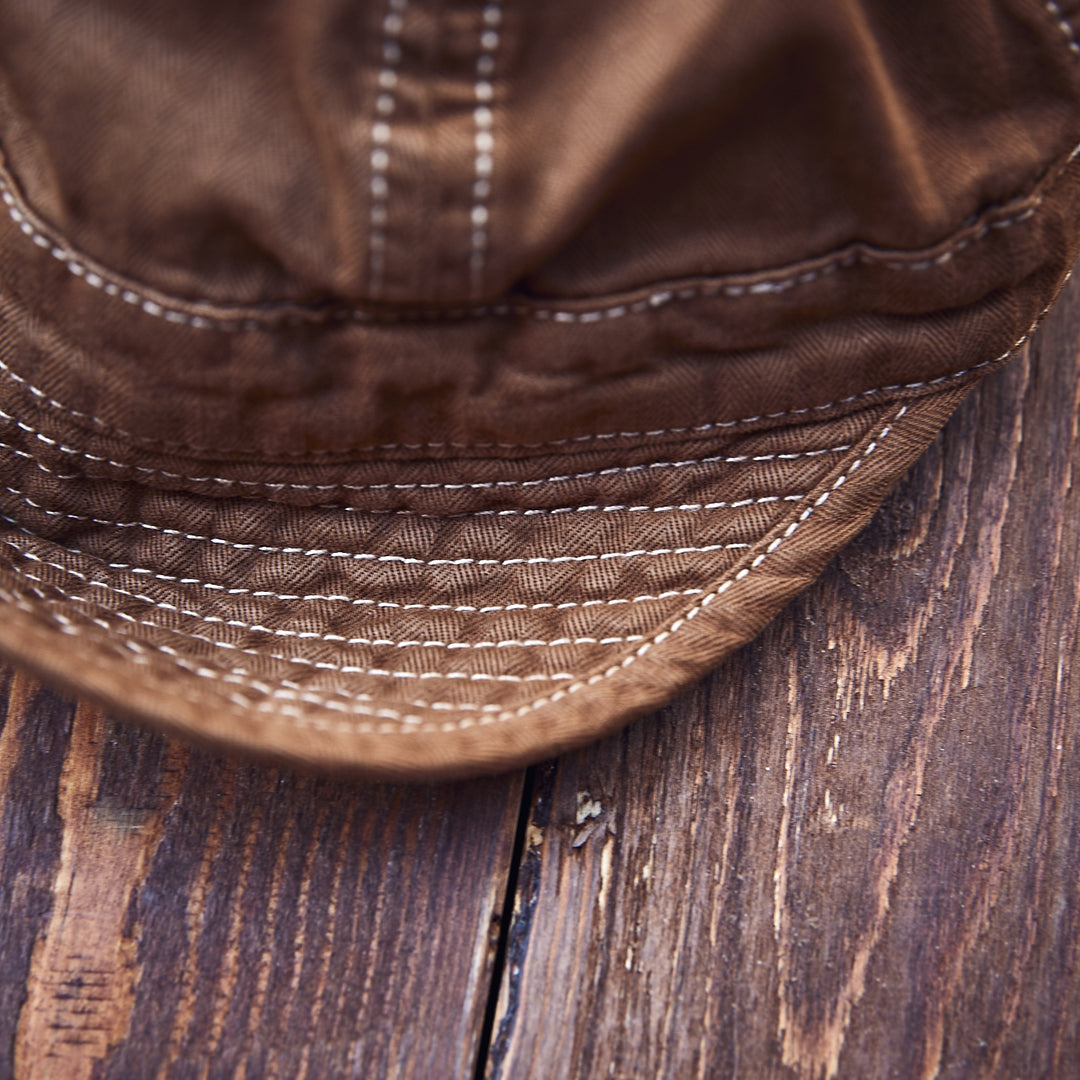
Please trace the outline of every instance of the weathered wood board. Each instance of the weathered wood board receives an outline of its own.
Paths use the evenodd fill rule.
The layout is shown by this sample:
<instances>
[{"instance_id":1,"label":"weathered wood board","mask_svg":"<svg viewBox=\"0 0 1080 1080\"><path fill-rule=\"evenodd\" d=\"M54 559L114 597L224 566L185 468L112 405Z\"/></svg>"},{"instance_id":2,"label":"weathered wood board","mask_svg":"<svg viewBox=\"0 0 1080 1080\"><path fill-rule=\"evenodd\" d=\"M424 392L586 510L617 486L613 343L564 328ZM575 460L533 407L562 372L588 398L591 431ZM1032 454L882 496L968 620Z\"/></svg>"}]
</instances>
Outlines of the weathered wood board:
<instances>
[{"instance_id":1,"label":"weathered wood board","mask_svg":"<svg viewBox=\"0 0 1080 1080\"><path fill-rule=\"evenodd\" d=\"M520 774L456 785L408 788L318 779L216 757L111 721L6 671L0 686L8 705L0 734L0 1078L282 1077L579 1078L1076 1078L1080 1071L1080 498L1071 478L1080 465L1080 287L1073 286L1026 356L983 383L858 541L757 641L672 705L598 745ZM501 949L497 944L508 880L515 908Z\"/></svg>"},{"instance_id":2,"label":"weathered wood board","mask_svg":"<svg viewBox=\"0 0 1080 1080\"><path fill-rule=\"evenodd\" d=\"M0 1075L46 1080L236 1077L241 1078L471 1076L487 1001L520 795L520 777L430 788L351 784L231 762L113 722L86 705L75 708L20 676L8 680L8 705L0 740Z\"/></svg>"}]
</instances>

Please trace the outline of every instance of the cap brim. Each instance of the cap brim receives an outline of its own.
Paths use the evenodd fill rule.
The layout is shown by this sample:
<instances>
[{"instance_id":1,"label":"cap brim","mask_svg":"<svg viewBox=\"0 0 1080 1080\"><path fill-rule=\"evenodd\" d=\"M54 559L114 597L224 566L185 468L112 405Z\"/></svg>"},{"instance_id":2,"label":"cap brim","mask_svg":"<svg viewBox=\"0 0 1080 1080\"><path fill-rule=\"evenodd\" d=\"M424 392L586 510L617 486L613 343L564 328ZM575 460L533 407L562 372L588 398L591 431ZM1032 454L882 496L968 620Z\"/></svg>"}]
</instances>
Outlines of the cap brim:
<instances>
[{"instance_id":1,"label":"cap brim","mask_svg":"<svg viewBox=\"0 0 1080 1080\"><path fill-rule=\"evenodd\" d=\"M0 540L0 651L82 694L181 735L309 765L385 776L435 778L518 766L586 742L661 704L754 635L863 526L890 488L919 455L987 365L934 386L883 393L813 422L734 431L708 450L615 468L580 467L554 475L457 485L483 501L453 513L428 513L419 489L410 509L364 509L349 505L288 506L269 500L219 498L81 475L73 461L67 475L34 448L29 424L4 452ZM443 504L450 481L430 485Z\"/></svg>"}]
</instances>

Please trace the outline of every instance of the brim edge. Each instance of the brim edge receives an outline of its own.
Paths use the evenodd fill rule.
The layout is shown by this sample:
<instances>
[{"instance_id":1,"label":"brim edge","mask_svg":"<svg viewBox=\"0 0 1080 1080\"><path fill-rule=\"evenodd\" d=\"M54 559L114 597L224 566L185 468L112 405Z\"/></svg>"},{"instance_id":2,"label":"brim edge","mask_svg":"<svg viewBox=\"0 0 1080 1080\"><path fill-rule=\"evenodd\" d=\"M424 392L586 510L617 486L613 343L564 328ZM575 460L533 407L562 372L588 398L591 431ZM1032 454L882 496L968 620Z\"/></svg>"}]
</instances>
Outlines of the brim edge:
<instances>
[{"instance_id":1,"label":"brim edge","mask_svg":"<svg viewBox=\"0 0 1080 1080\"><path fill-rule=\"evenodd\" d=\"M670 700L756 635L777 612L817 577L829 559L865 525L889 490L928 445L973 384L973 380L918 399L888 406L884 419L838 463L821 484L787 514L724 576L705 588L707 595L619 662L499 716L483 716L426 733L383 732L346 736L310 730L299 740L295 734L267 739L268 725L286 718L260 712L258 720L189 692L193 683L179 668L156 667L157 678L131 677L139 671L92 641L101 663L81 662L79 678L71 677L67 651L57 639L61 624L50 630L32 617L31 605L4 589L0 596L9 613L0 623L0 654L49 682L139 723L209 747L304 769L390 780L447 780L514 769L594 741ZM899 425L907 438L894 438Z\"/></svg>"}]
</instances>

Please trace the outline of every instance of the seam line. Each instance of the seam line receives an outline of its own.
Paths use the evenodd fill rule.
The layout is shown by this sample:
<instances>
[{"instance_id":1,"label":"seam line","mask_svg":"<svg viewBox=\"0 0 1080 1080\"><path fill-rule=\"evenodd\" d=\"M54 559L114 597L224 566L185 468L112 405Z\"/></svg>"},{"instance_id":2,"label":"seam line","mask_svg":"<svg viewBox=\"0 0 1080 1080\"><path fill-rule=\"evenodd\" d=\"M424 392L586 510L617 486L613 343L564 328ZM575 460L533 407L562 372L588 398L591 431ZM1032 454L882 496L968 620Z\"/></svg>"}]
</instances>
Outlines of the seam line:
<instances>
[{"instance_id":1,"label":"seam line","mask_svg":"<svg viewBox=\"0 0 1080 1080\"><path fill-rule=\"evenodd\" d=\"M122 529L140 529L195 542L220 546L234 550L276 554L297 555L307 558L324 558L366 562L389 563L435 567L480 566L488 567L553 565L635 558L706 553L750 548L751 544L735 543L649 549L556 556L535 556L501 559L467 556L450 559L424 559L409 556L341 551L324 548L305 549L297 546L262 545L232 541L208 535L187 533L176 529L139 522L122 522L63 512L47 508L17 489L4 485L2 489L17 497L25 504L51 517Z\"/></svg>"},{"instance_id":2,"label":"seam line","mask_svg":"<svg viewBox=\"0 0 1080 1080\"><path fill-rule=\"evenodd\" d=\"M499 42L499 28L502 18L501 0L494 0L483 7L481 15L480 53L475 64L476 78L473 89L475 101L473 113L474 125L474 174L470 215L470 244L469 263L471 295L475 298L483 294L489 234L491 182L494 159L494 118L491 105L494 95L492 77L495 65L495 55Z\"/></svg>"},{"instance_id":3,"label":"seam line","mask_svg":"<svg viewBox=\"0 0 1080 1080\"><path fill-rule=\"evenodd\" d=\"M937 253L913 260L903 251L882 251L857 240L831 256L805 260L791 268L722 275L691 284L655 286L645 296L583 310L542 303L503 302L472 307L391 312L365 308L321 309L286 303L249 306L229 315L219 314L221 307L205 300L180 300L126 279L93 261L53 234L18 194L13 176L0 166L0 196L21 232L89 285L140 309L147 315L194 328L234 332L262 331L269 328L268 320L288 326L329 319L363 323L456 322L513 316L563 324L586 324L652 312L678 302L719 297L738 298L783 293L856 265L876 266L892 271L925 271L941 265L994 231L1008 228L1031 219L1046 201L1042 191L987 210L980 216L981 224L968 226L926 249ZM1056 181L1080 151L1080 143L1071 150L1050 183ZM1017 208L1003 217L994 216L1013 207Z\"/></svg>"},{"instance_id":4,"label":"seam line","mask_svg":"<svg viewBox=\"0 0 1080 1080\"><path fill-rule=\"evenodd\" d=\"M87 552L54 543L32 533L6 518L1 518L31 539L57 548L64 553L96 562L107 568L172 584L196 586L217 595L228 596L241 596L295 603L337 602L352 606L407 611L417 610L452 613L487 614L521 611L556 611L663 601L672 598L702 594L704 590L697 588L664 591L656 594L641 594L633 597L570 601L478 606L470 605L403 603L351 597L343 594L285 594L272 591L223 586L196 578L164 574L130 564L109 562ZM93 585L89 576L73 568L51 561L0 537L0 543L10 547L25 559L58 570Z\"/></svg>"},{"instance_id":5,"label":"seam line","mask_svg":"<svg viewBox=\"0 0 1080 1080\"><path fill-rule=\"evenodd\" d=\"M491 517L500 518L514 516L527 517L590 513L645 512L657 513L678 512L696 512L739 508L782 501L797 501L803 494L763 496L738 500L663 505L629 504L593 504L548 508L522 508L496 509L439 514L428 513L407 509L376 509L331 503L306 504L299 506L283 503L273 504L292 510L334 509L344 513L380 516L405 516L439 521ZM138 466L125 465L103 458L67 448L53 442L54 446L64 452L119 468L145 472L154 472L173 478L195 482L210 481L226 484L246 483L210 477L189 477ZM32 454L0 441L0 448L29 461L41 471L61 481L111 480L79 474L61 473L49 467ZM0 419L9 420L27 432L33 430L0 409Z\"/></svg>"},{"instance_id":6,"label":"seam line","mask_svg":"<svg viewBox=\"0 0 1080 1080\"><path fill-rule=\"evenodd\" d=\"M392 443L351 448L351 452L390 450L460 449L465 450L494 449L538 449L596 441L626 438L650 439L671 435L695 435L745 426L774 419L793 418L826 411L882 394L930 389L944 383L957 380L1005 360L1030 337L1048 309L1044 309L1031 328L1001 355L931 379L899 384L887 384L815 406L765 413L732 421L712 421L701 425L637 431L621 431L584 435L533 443L470 443L437 442L416 444ZM0 373L23 387L41 403L76 419L91 423L108 435L142 444L198 452L214 452L212 448L147 439L110 425L96 416L70 408L45 392L8 366L0 356ZM327 454L348 451L326 451Z\"/></svg>"},{"instance_id":7,"label":"seam line","mask_svg":"<svg viewBox=\"0 0 1080 1080\"><path fill-rule=\"evenodd\" d=\"M133 625L142 626L241 654L303 666L322 671L399 679L484 681L518 683L538 681L564 681L575 677L569 673L537 674L522 676L474 672L397 671L353 665L339 665L306 657L293 656L240 647L231 642L217 640L144 620L140 620L126 613L117 611L91 599L70 594L56 586L32 575L19 571L9 563L10 569L21 578L35 581L53 590L66 599L106 612L115 619ZM115 630L105 619L90 618L91 622L111 633ZM39 599L48 602L50 598L37 589L30 589ZM205 676L217 678L222 672L217 669L204 669L214 674ZM150 646L164 652L168 651L164 646ZM63 618L60 613L50 612L54 617ZM124 645L130 647L130 641Z\"/></svg>"},{"instance_id":8,"label":"seam line","mask_svg":"<svg viewBox=\"0 0 1080 1080\"><path fill-rule=\"evenodd\" d=\"M488 722L504 722L522 717L547 705L556 703L581 690L604 681L625 670L688 625L702 612L733 586L759 568L822 506L826 503L875 452L890 433L895 425L908 412L908 405L903 405L871 440L865 449L833 483L804 509L791 523L745 566L699 600L683 615L677 618L666 628L639 646L620 661L601 672L517 708L475 720L464 719L451 726L439 725L440 730L460 730L475 723Z\"/></svg>"},{"instance_id":9,"label":"seam line","mask_svg":"<svg viewBox=\"0 0 1080 1080\"><path fill-rule=\"evenodd\" d=\"M323 691L343 700L328 699L314 692L301 690L297 684L285 679L277 687L257 678L247 669L235 667L226 672L195 663L170 646L137 642L129 638L122 643L136 664L147 665L145 654L155 652L168 656L172 662L197 676L251 689L269 699L256 703L235 693L227 695L232 704L264 713L274 707L272 699L282 699L320 705L330 710L399 721L403 724L420 724L424 717L405 714L388 707L369 707L366 703L374 704L374 699L366 693L350 694L333 688ZM469 711L490 712L503 707L488 704L476 706L466 703L413 701L405 699L403 703L411 707L436 711ZM566 672L551 676L533 675L521 677L474 675L474 681L528 682L533 681L563 681L574 678ZM56 623L62 633L81 637L81 627L61 613L48 609L47 617ZM372 671L368 674L412 678L457 678L457 674ZM34 616L42 614L20 597L0 589L0 595L20 609ZM217 644L207 639L158 626L172 634L210 644ZM112 629L106 620L87 616L90 622L111 633ZM356 732L386 730L365 724L355 724ZM48 600L40 591L30 585L29 590L40 599ZM25 577L13 566L8 566L17 577ZM235 650L261 656L253 650ZM294 711L278 705L290 715ZM317 722L312 727L321 728L322 724ZM272 659L286 659L269 654ZM100 610L110 610L96 604Z\"/></svg>"},{"instance_id":10,"label":"seam line","mask_svg":"<svg viewBox=\"0 0 1080 1080\"><path fill-rule=\"evenodd\" d=\"M450 733L477 726L514 720L612 677L631 666L650 651L678 632L735 584L756 570L798 530L874 453L909 408L905 405L881 428L858 458L747 565L728 578L665 628L625 657L603 671L513 709L483 713L437 724L424 723L422 717L410 717L405 724L360 725L353 721L330 722L281 705L270 717L297 727L355 734L359 733L404 734L421 731ZM218 647L341 673L381 675L403 678L460 678L511 681L563 681L576 676L498 676L482 673L389 672L384 669L359 669L301 658L245 650L227 642L219 642L148 623L154 629L202 640ZM126 641L130 651L139 654L148 648L168 654L176 661L183 660L167 647ZM58 612L49 610L49 614L65 633L77 635L81 632L76 624ZM182 665L198 676L224 682L220 669L196 668L189 661ZM242 695L229 695L229 700L245 709L266 710ZM106 620L93 618L92 622L111 633L113 629ZM41 614L13 596L17 606L35 615ZM138 624L134 617L111 611L115 617ZM48 603L48 597L31 586L31 591ZM13 573L26 578L14 565L8 564ZM322 700L319 705L327 709L335 707ZM47 585L62 595L68 595L54 585ZM80 602L94 604L82 598L70 597ZM241 678L234 672L233 682Z\"/></svg>"},{"instance_id":11,"label":"seam line","mask_svg":"<svg viewBox=\"0 0 1080 1080\"><path fill-rule=\"evenodd\" d=\"M487 650L509 648L554 648L585 645L612 645L636 643L645 640L643 635L596 637L587 635L579 637L564 637L551 640L529 639L504 639L471 643L466 642L431 640L401 640L359 637L349 638L343 635L311 631L302 631L268 627L240 620L208 615L93 579L64 567L59 568L83 580L87 586L141 602L160 610L191 618L205 625L216 625L283 638L318 641L347 646L390 647L401 649ZM79 597L65 592L46 580L25 572L25 578L54 588L68 599L79 601ZM174 629L154 623L143 622L139 624L170 631ZM121 618L128 619L130 615L105 607ZM32 560L48 566L58 566L41 560Z\"/></svg>"},{"instance_id":12,"label":"seam line","mask_svg":"<svg viewBox=\"0 0 1080 1080\"><path fill-rule=\"evenodd\" d=\"M655 462L629 466L619 466L570 474L563 474L530 480L507 480L482 482L436 483L314 484L242 480L209 475L197 476L123 462L70 447L38 431L5 411L0 410L0 418L11 423L40 442L65 455L127 471L196 483L210 483L230 487L256 488L271 491L294 490L304 491L465 490L482 490L515 487L525 488L655 470L688 468L697 465L734 464L795 460L845 452L851 448L849 444L815 450L757 455L710 456L702 458ZM32 455L0 443L0 447L4 447L38 464L44 471L64 480L81 479L77 475L57 473L41 464Z\"/></svg>"},{"instance_id":13,"label":"seam line","mask_svg":"<svg viewBox=\"0 0 1080 1080\"><path fill-rule=\"evenodd\" d=\"M380 296L384 286L389 212L389 182L390 150L392 131L391 118L396 106L395 90L398 80L397 70L402 54L400 39L407 0L388 0L382 22L383 38L380 46L381 66L377 76L378 89L374 104L375 117L370 127L369 181L368 288L372 297Z\"/></svg>"},{"instance_id":14,"label":"seam line","mask_svg":"<svg viewBox=\"0 0 1080 1080\"><path fill-rule=\"evenodd\" d=\"M1075 55L1080 56L1080 46L1072 26L1066 19L1059 5L1053 0L1045 0L1045 7L1066 38L1069 48Z\"/></svg>"}]
</instances>

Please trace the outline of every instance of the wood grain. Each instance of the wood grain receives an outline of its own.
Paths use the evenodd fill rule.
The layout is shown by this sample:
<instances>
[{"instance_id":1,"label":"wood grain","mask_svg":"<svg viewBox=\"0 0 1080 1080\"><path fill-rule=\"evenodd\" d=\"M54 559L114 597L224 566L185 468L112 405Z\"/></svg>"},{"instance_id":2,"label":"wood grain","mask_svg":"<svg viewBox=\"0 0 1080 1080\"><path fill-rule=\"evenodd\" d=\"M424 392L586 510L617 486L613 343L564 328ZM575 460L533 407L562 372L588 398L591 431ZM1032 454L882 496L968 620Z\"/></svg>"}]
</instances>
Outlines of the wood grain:
<instances>
[{"instance_id":1,"label":"wood grain","mask_svg":"<svg viewBox=\"0 0 1080 1080\"><path fill-rule=\"evenodd\" d=\"M109 720L90 706L75 707L27 680L5 674L9 691L0 750L0 1075L32 1080L245 1077L249 1078L471 1076L482 1027L520 798L520 776L434 788L349 784L223 760Z\"/></svg>"},{"instance_id":2,"label":"wood grain","mask_svg":"<svg viewBox=\"0 0 1080 1080\"><path fill-rule=\"evenodd\" d=\"M1080 285L1074 285L1027 355L982 385L856 543L763 636L671 706L603 743L520 775L426 789L350 784L216 758L118 723L0 668L0 1078L472 1078L475 1069L493 1078L940 1078L976 1080L1080 1077L1080 499L1072 474L1080 465ZM513 886L513 917L501 925L507 882Z\"/></svg>"},{"instance_id":3,"label":"wood grain","mask_svg":"<svg viewBox=\"0 0 1080 1080\"><path fill-rule=\"evenodd\" d=\"M1075 285L1027 354L980 386L864 534L766 634L672 706L610 740L545 767L535 790L487 1075L493 1077L1015 1078L1080 1076L1080 557L1080 492L1072 484L1080 463L1079 290Z\"/></svg>"}]
</instances>

